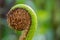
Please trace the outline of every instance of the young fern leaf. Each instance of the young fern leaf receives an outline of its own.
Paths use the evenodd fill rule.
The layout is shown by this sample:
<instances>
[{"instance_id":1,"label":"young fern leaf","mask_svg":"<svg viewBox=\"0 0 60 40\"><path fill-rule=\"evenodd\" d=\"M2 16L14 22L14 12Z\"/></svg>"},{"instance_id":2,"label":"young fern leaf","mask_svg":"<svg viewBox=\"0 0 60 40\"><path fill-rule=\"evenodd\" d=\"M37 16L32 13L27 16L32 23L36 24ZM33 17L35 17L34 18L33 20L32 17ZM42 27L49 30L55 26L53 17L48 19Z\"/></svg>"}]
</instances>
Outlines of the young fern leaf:
<instances>
[{"instance_id":1,"label":"young fern leaf","mask_svg":"<svg viewBox=\"0 0 60 40\"><path fill-rule=\"evenodd\" d=\"M20 37L19 36L19 40L32 40L33 37L37 27L37 18L36 14L33 10L32 8L27 5L23 4L18 4L14 6L10 9L10 10L7 15L7 21L10 27L18 31L23 31Z\"/></svg>"}]
</instances>

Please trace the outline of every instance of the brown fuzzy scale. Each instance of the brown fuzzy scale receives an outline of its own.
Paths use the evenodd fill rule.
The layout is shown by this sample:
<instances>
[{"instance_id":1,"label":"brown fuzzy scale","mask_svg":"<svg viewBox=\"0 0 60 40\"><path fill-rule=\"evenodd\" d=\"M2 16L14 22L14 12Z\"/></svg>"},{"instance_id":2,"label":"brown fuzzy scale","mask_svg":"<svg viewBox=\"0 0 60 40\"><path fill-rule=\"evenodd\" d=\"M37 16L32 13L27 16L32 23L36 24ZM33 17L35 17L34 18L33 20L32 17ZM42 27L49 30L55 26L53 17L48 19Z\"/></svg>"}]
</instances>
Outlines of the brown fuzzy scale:
<instances>
[{"instance_id":1,"label":"brown fuzzy scale","mask_svg":"<svg viewBox=\"0 0 60 40\"><path fill-rule=\"evenodd\" d=\"M27 36L28 32L30 28L31 22L31 18L28 12L29 11L27 11L24 9L20 8L16 8L16 9L9 11L7 15L7 20L10 26L16 30L23 30L23 32L19 38L19 40L25 40Z\"/></svg>"},{"instance_id":2,"label":"brown fuzzy scale","mask_svg":"<svg viewBox=\"0 0 60 40\"><path fill-rule=\"evenodd\" d=\"M24 9L20 8L16 8L16 9L9 11L7 15L7 20L10 26L15 29L18 30L24 30L30 27L31 22L31 18L28 12L29 11L27 11Z\"/></svg>"}]
</instances>

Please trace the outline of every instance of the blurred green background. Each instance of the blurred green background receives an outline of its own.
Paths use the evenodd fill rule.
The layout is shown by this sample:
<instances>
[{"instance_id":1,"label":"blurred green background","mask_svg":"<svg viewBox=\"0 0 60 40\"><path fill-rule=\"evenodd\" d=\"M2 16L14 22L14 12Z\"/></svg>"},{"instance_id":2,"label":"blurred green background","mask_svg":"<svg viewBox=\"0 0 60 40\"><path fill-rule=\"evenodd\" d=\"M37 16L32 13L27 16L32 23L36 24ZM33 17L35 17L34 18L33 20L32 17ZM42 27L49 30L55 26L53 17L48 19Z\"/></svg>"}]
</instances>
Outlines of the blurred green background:
<instances>
[{"instance_id":1,"label":"blurred green background","mask_svg":"<svg viewBox=\"0 0 60 40\"><path fill-rule=\"evenodd\" d=\"M0 0L0 40L18 40L19 34L20 36L20 33L16 33L15 31L10 28L9 27L6 20L6 15L12 6L16 5L17 4L27 4L28 5L36 12L38 24L37 29L34 36L32 40L60 40L60 0Z\"/></svg>"}]
</instances>

